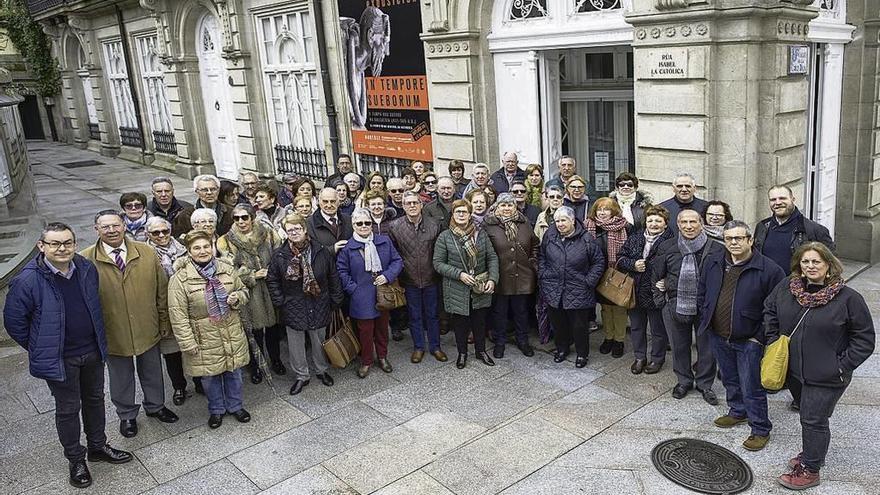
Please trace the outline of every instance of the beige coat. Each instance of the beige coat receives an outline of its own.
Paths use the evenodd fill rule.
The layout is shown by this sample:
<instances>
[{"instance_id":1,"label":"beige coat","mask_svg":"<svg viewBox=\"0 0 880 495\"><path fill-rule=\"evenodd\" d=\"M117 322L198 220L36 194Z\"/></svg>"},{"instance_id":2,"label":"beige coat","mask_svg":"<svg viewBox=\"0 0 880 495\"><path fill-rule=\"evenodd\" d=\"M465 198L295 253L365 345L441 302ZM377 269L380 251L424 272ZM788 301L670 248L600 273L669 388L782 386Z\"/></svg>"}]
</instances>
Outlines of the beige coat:
<instances>
[{"instance_id":1,"label":"beige coat","mask_svg":"<svg viewBox=\"0 0 880 495\"><path fill-rule=\"evenodd\" d=\"M127 251L127 260L124 273L120 271L104 250L100 242L83 250L81 254L96 266L99 277L99 292L108 344L108 354L116 356L137 356L149 350L158 343L162 335L170 335L167 307L167 278L154 250L146 244L128 239L124 240Z\"/></svg>"},{"instance_id":2,"label":"beige coat","mask_svg":"<svg viewBox=\"0 0 880 495\"><path fill-rule=\"evenodd\" d=\"M232 265L222 259L218 259L217 276L229 294L237 294L239 299L225 319L218 322L209 320L205 295L206 281L197 271L189 256L180 258L175 264L176 272L171 278L168 287L169 315L173 331L183 355L183 362L186 373L192 376L212 376L243 367L249 362L248 341L241 324L238 309L248 302L248 292ZM194 350L198 351L194 354L189 353Z\"/></svg>"}]
</instances>

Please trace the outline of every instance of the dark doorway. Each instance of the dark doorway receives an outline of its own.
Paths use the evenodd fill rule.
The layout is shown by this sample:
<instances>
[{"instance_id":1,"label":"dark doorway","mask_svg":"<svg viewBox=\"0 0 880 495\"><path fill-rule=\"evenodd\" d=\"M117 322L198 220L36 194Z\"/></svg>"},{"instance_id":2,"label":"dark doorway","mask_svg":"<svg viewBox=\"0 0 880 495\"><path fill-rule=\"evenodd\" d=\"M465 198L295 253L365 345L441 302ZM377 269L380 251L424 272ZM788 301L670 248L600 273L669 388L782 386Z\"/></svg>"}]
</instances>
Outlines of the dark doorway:
<instances>
[{"instance_id":1,"label":"dark doorway","mask_svg":"<svg viewBox=\"0 0 880 495\"><path fill-rule=\"evenodd\" d=\"M39 109L37 96L33 95L24 95L24 101L19 104L19 109L24 133L26 139L45 139Z\"/></svg>"}]
</instances>

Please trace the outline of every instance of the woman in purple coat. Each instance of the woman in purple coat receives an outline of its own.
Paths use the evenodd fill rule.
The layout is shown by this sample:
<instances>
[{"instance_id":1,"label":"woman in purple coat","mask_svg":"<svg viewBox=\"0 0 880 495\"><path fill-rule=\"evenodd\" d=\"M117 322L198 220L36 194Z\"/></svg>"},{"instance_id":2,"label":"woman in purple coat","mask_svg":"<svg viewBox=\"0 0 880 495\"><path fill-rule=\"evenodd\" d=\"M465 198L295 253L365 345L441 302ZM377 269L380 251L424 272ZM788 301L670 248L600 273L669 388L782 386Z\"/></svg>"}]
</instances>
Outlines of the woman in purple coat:
<instances>
[{"instance_id":1,"label":"woman in purple coat","mask_svg":"<svg viewBox=\"0 0 880 495\"><path fill-rule=\"evenodd\" d=\"M393 370L387 359L389 312L376 310L376 286L394 282L402 270L403 262L389 237L382 234L374 234L372 228L372 217L368 210L359 208L354 210L351 219L354 232L352 237L337 255L337 266L343 289L351 297L349 314L356 322L359 340L361 345L361 365L357 372L359 377L365 378L374 359L374 351L380 368L388 374Z\"/></svg>"}]
</instances>

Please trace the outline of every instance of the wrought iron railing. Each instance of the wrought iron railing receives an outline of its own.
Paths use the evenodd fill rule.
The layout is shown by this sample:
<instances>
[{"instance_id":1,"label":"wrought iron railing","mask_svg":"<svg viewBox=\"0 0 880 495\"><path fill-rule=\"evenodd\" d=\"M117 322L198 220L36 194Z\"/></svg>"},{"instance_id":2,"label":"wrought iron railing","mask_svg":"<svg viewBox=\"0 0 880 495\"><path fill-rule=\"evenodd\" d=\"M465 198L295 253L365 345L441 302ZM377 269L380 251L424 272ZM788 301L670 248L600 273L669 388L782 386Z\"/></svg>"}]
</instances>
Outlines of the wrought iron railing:
<instances>
[{"instance_id":1,"label":"wrought iron railing","mask_svg":"<svg viewBox=\"0 0 880 495\"><path fill-rule=\"evenodd\" d=\"M279 172L284 173L292 173L297 175L319 180L324 180L328 176L327 171L327 161L324 149L313 149L301 147L279 145L275 145L275 152L276 164Z\"/></svg>"},{"instance_id":2,"label":"wrought iron railing","mask_svg":"<svg viewBox=\"0 0 880 495\"><path fill-rule=\"evenodd\" d=\"M88 130L90 139L100 141L101 137L99 126L99 124L95 123L88 123Z\"/></svg>"},{"instance_id":3,"label":"wrought iron railing","mask_svg":"<svg viewBox=\"0 0 880 495\"><path fill-rule=\"evenodd\" d=\"M376 170L383 174L386 178L396 177L401 178L403 170L411 164L410 160L405 159L359 154L361 170L364 175ZM431 167L431 162L423 162L429 170Z\"/></svg>"},{"instance_id":4,"label":"wrought iron railing","mask_svg":"<svg viewBox=\"0 0 880 495\"><path fill-rule=\"evenodd\" d=\"M65 4L67 0L27 0L27 7L30 13L34 14Z\"/></svg>"},{"instance_id":5,"label":"wrought iron railing","mask_svg":"<svg viewBox=\"0 0 880 495\"><path fill-rule=\"evenodd\" d=\"M121 144L128 146L137 147L142 147L142 137L140 129L136 127L119 127Z\"/></svg>"},{"instance_id":6,"label":"wrought iron railing","mask_svg":"<svg viewBox=\"0 0 880 495\"><path fill-rule=\"evenodd\" d=\"M159 152L171 154L177 154L175 137L173 132L165 131L153 131L153 139L156 151Z\"/></svg>"}]
</instances>

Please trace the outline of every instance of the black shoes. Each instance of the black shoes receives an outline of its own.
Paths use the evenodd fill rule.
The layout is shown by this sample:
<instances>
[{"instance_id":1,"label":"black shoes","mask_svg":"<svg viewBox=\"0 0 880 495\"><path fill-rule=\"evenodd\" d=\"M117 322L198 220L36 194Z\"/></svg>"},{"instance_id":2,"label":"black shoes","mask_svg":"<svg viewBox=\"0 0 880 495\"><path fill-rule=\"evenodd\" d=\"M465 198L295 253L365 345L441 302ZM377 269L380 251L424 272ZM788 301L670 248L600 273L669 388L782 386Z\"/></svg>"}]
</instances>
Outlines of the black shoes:
<instances>
[{"instance_id":1,"label":"black shoes","mask_svg":"<svg viewBox=\"0 0 880 495\"><path fill-rule=\"evenodd\" d=\"M252 370L250 380L251 378L251 383L256 385L262 383L263 379L263 374L259 367L254 367Z\"/></svg>"},{"instance_id":2,"label":"black shoes","mask_svg":"<svg viewBox=\"0 0 880 495\"><path fill-rule=\"evenodd\" d=\"M493 349L493 357L496 358L500 359L504 357L504 353L505 349L504 347L499 345L495 345Z\"/></svg>"},{"instance_id":3,"label":"black shoes","mask_svg":"<svg viewBox=\"0 0 880 495\"><path fill-rule=\"evenodd\" d=\"M524 342L526 343L521 343L517 346L518 348L524 356L529 357L533 357L534 355L534 351L533 349L528 342Z\"/></svg>"},{"instance_id":4,"label":"black shoes","mask_svg":"<svg viewBox=\"0 0 880 495\"><path fill-rule=\"evenodd\" d=\"M137 435L138 429L136 419L132 419L128 420L121 420L120 423L119 430L121 435L126 438L131 438Z\"/></svg>"},{"instance_id":5,"label":"black shoes","mask_svg":"<svg viewBox=\"0 0 880 495\"><path fill-rule=\"evenodd\" d=\"M248 411L243 408L235 412L231 413L232 417L233 415L237 421L241 423L246 423L251 420L251 416Z\"/></svg>"},{"instance_id":6,"label":"black shoes","mask_svg":"<svg viewBox=\"0 0 880 495\"><path fill-rule=\"evenodd\" d=\"M381 370L386 373L390 373L394 370L393 369L387 358L379 358L378 361L378 365Z\"/></svg>"},{"instance_id":7,"label":"black shoes","mask_svg":"<svg viewBox=\"0 0 880 495\"><path fill-rule=\"evenodd\" d=\"M172 401L173 399L173 404L178 406L183 405L186 399L186 389L177 389L173 391Z\"/></svg>"},{"instance_id":8,"label":"black shoes","mask_svg":"<svg viewBox=\"0 0 880 495\"><path fill-rule=\"evenodd\" d=\"M296 395L302 392L303 388L308 385L310 380L296 380L290 390L290 395Z\"/></svg>"},{"instance_id":9,"label":"black shoes","mask_svg":"<svg viewBox=\"0 0 880 495\"><path fill-rule=\"evenodd\" d=\"M282 362L278 361L274 361L271 367L272 372L280 376L286 375L287 370L286 369Z\"/></svg>"},{"instance_id":10,"label":"black shoes","mask_svg":"<svg viewBox=\"0 0 880 495\"><path fill-rule=\"evenodd\" d=\"M554 355L554 359L553 359L555 363L561 363L565 361L568 354L568 352L564 352L557 350Z\"/></svg>"},{"instance_id":11,"label":"black shoes","mask_svg":"<svg viewBox=\"0 0 880 495\"><path fill-rule=\"evenodd\" d=\"M459 353L456 362L456 368L461 369L465 368L467 360L467 354L465 353Z\"/></svg>"},{"instance_id":12,"label":"black shoes","mask_svg":"<svg viewBox=\"0 0 880 495\"><path fill-rule=\"evenodd\" d=\"M624 352L624 343L622 342L614 341L612 345L611 353L613 358L619 358L623 356Z\"/></svg>"},{"instance_id":13,"label":"black shoes","mask_svg":"<svg viewBox=\"0 0 880 495\"><path fill-rule=\"evenodd\" d=\"M677 399L681 399L685 397L692 388L692 386L687 386L680 384L676 384L672 391L673 398Z\"/></svg>"},{"instance_id":14,"label":"black shoes","mask_svg":"<svg viewBox=\"0 0 880 495\"><path fill-rule=\"evenodd\" d=\"M208 421L208 426L212 429L218 428L222 425L223 419L223 415L215 414L211 414Z\"/></svg>"},{"instance_id":15,"label":"black shoes","mask_svg":"<svg viewBox=\"0 0 880 495\"><path fill-rule=\"evenodd\" d=\"M588 361L588 357L586 356L577 356L575 363L576 368L583 368L587 365Z\"/></svg>"},{"instance_id":16,"label":"black shoes","mask_svg":"<svg viewBox=\"0 0 880 495\"><path fill-rule=\"evenodd\" d=\"M484 351L482 352L478 352L476 353L476 357L487 366L495 366L495 362L493 360L488 354L488 353Z\"/></svg>"},{"instance_id":17,"label":"black shoes","mask_svg":"<svg viewBox=\"0 0 880 495\"><path fill-rule=\"evenodd\" d=\"M328 386L328 387L333 385L334 383L333 377L328 374L330 373L326 373L322 374L317 374L316 377L320 380L323 385Z\"/></svg>"},{"instance_id":18,"label":"black shoes","mask_svg":"<svg viewBox=\"0 0 880 495\"><path fill-rule=\"evenodd\" d=\"M92 479L85 460L75 461L69 463L69 482L71 486L78 488L86 488L92 484Z\"/></svg>"},{"instance_id":19,"label":"black shoes","mask_svg":"<svg viewBox=\"0 0 880 495\"><path fill-rule=\"evenodd\" d=\"M713 405L718 405L719 401L714 391L710 389L700 390L703 398L708 404Z\"/></svg>"},{"instance_id":20,"label":"black shoes","mask_svg":"<svg viewBox=\"0 0 880 495\"><path fill-rule=\"evenodd\" d=\"M403 331L401 330L392 330L392 340L398 342L403 340L404 338Z\"/></svg>"},{"instance_id":21,"label":"black shoes","mask_svg":"<svg viewBox=\"0 0 880 495\"><path fill-rule=\"evenodd\" d=\"M636 359L631 366L631 373L637 375L642 373L645 369L646 363L646 359Z\"/></svg>"},{"instance_id":22,"label":"black shoes","mask_svg":"<svg viewBox=\"0 0 880 495\"><path fill-rule=\"evenodd\" d=\"M605 339L602 343L599 348L599 352L602 354L609 354L612 350L614 346L615 342L614 341L609 339Z\"/></svg>"},{"instance_id":23,"label":"black shoes","mask_svg":"<svg viewBox=\"0 0 880 495\"><path fill-rule=\"evenodd\" d=\"M644 374L655 374L659 372L662 368L664 363L662 362L659 363L651 361L644 369Z\"/></svg>"},{"instance_id":24,"label":"black shoes","mask_svg":"<svg viewBox=\"0 0 880 495\"><path fill-rule=\"evenodd\" d=\"M146 413L146 416L150 417L155 418L164 423L174 423L178 421L179 417L173 412L165 407L155 412L151 413Z\"/></svg>"},{"instance_id":25,"label":"black shoes","mask_svg":"<svg viewBox=\"0 0 880 495\"><path fill-rule=\"evenodd\" d=\"M97 450L89 450L87 457L89 462L105 462L113 464L123 464L132 460L132 454L129 452L112 448L107 444L106 444Z\"/></svg>"}]
</instances>

